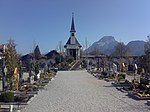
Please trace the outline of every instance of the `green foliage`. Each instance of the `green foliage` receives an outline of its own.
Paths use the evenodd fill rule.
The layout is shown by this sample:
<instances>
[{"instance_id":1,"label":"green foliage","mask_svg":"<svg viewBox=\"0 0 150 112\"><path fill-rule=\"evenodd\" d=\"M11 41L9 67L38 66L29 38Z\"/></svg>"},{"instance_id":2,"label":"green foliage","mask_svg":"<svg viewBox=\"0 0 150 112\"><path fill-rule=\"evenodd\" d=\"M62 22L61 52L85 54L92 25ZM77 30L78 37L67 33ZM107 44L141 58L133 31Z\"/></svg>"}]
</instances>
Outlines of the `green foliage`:
<instances>
[{"instance_id":1,"label":"green foliage","mask_svg":"<svg viewBox=\"0 0 150 112\"><path fill-rule=\"evenodd\" d=\"M40 50L38 45L37 45L34 51L34 55L36 60L38 60L42 57L41 56Z\"/></svg>"},{"instance_id":2,"label":"green foliage","mask_svg":"<svg viewBox=\"0 0 150 112\"><path fill-rule=\"evenodd\" d=\"M17 102L23 102L24 101L24 97L19 96L15 96L14 101Z\"/></svg>"},{"instance_id":3,"label":"green foliage","mask_svg":"<svg viewBox=\"0 0 150 112\"><path fill-rule=\"evenodd\" d=\"M33 60L33 62L31 64L31 68L30 69L34 71L36 75L39 73L40 66L39 65L39 61L37 60Z\"/></svg>"},{"instance_id":4,"label":"green foliage","mask_svg":"<svg viewBox=\"0 0 150 112\"><path fill-rule=\"evenodd\" d=\"M14 93L12 92L3 92L1 95L2 101L5 102L13 102L14 100Z\"/></svg>"},{"instance_id":5,"label":"green foliage","mask_svg":"<svg viewBox=\"0 0 150 112\"><path fill-rule=\"evenodd\" d=\"M39 64L36 60L34 67L36 68L34 69L35 71L36 76L39 72Z\"/></svg>"},{"instance_id":6,"label":"green foliage","mask_svg":"<svg viewBox=\"0 0 150 112\"><path fill-rule=\"evenodd\" d=\"M33 69L36 75L39 73L40 66L39 62L40 64L40 60L42 56L40 52L39 46L37 45L34 51L34 55L35 59L33 63L32 69Z\"/></svg>"},{"instance_id":7,"label":"green foliage","mask_svg":"<svg viewBox=\"0 0 150 112\"><path fill-rule=\"evenodd\" d=\"M19 61L17 53L15 46L16 48L16 45L13 40L10 39L7 45L6 50L4 56L5 54L5 62L7 70L7 80L11 90L13 89L13 85L15 85L14 82L15 84L14 79L14 71L17 66L18 68L18 61L19 63L18 59Z\"/></svg>"}]
</instances>

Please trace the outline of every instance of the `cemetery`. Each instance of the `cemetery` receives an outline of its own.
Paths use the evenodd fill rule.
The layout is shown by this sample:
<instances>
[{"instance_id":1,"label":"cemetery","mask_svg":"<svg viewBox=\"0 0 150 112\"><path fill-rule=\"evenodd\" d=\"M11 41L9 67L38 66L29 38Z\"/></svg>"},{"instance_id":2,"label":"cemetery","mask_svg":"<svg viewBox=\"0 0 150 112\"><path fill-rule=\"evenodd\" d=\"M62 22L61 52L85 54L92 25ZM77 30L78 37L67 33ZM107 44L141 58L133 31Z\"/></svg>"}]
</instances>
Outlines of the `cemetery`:
<instances>
[{"instance_id":1,"label":"cemetery","mask_svg":"<svg viewBox=\"0 0 150 112\"><path fill-rule=\"evenodd\" d=\"M48 84L49 81L51 81L51 79L55 77L56 73L57 72L51 71L49 72L51 73L44 73L46 74L42 73L40 75L38 79L37 77L37 79L31 76L30 78L28 77L29 80L28 81L24 80L24 81L18 88L18 90L12 91L6 90L8 91L2 91L0 94L0 102L1 100L0 104L2 108L4 104L5 106L3 107L9 107L9 109L13 108L15 107L16 108L15 104L16 105L18 106L21 105L27 105L32 97L35 97L39 90L44 89L44 86ZM11 108L10 107L10 105L12 105ZM14 107L12 106L14 105Z\"/></svg>"},{"instance_id":2,"label":"cemetery","mask_svg":"<svg viewBox=\"0 0 150 112\"><path fill-rule=\"evenodd\" d=\"M18 111L22 110L20 106L24 105L28 105L32 100L34 98L38 95L39 91L46 90L45 86L56 76L58 70L63 72L59 73L65 75L59 77L66 77L66 74L70 73L75 74L75 70L84 70L82 71L77 71L80 73L75 75L79 78L77 78L81 84L81 88L75 85L75 89L69 86L69 88L72 93L70 96L75 95L79 95L74 93L82 92L83 87L91 83L87 83L88 80L83 76L88 74L88 72L98 79L103 80L101 83L102 89L109 87L112 87L113 92L119 91L127 94L129 98L132 98L136 100L147 100L148 105L150 102L150 72L149 64L147 60L145 60L149 58L142 56L143 57L135 56L123 56L122 50L120 55L118 52L116 56L113 54L109 56L104 54L98 54L95 52L97 54L90 55L88 56L86 52L82 57L81 52L81 46L77 39L75 35L76 32L74 24L74 18L72 14L72 21L70 33L70 37L64 46L65 50L67 51L63 54L60 49L60 54L55 50L53 50L48 53L44 55L41 54L38 45L35 47L34 52L27 54L23 56L18 56L15 47L16 46L13 40L9 40L9 42L2 57L0 57L0 110L4 111L7 110L11 112L14 110ZM60 80L64 84L66 83L65 87L62 85L55 85L64 88L70 85L77 84L77 80L71 79L73 77L70 75L68 75L68 80L64 79ZM60 92L65 93L64 97L67 95L68 88ZM115 98L114 97L111 92L107 95L110 95L110 99L109 97L108 100ZM95 83L93 84L98 84L93 87L90 85L88 85L95 89L96 93L98 92L95 87L99 84ZM85 82L80 81L80 76ZM69 81L75 81L74 83L70 83ZM85 73L84 69L88 70ZM77 92L72 92L77 89ZM79 91L76 87L80 88ZM121 43L117 45L121 45ZM73 72L70 70L74 70ZM68 84L65 82L69 82ZM86 93L83 95L87 95ZM115 99L116 101L119 99ZM118 49L115 50L118 51Z\"/></svg>"},{"instance_id":3,"label":"cemetery","mask_svg":"<svg viewBox=\"0 0 150 112\"><path fill-rule=\"evenodd\" d=\"M87 71L93 75L95 77L101 80L104 80L111 83L112 85L112 86L116 87L117 90L126 93L128 93L129 98L132 98L136 100L150 100L150 74L147 73L146 70L142 70L145 68L140 68L140 71L136 64L132 65L128 65L128 69L122 62L121 70L119 71L117 67L118 67L117 65L113 64L112 64L111 68L106 68L109 66L107 66L103 69L104 68L100 68L98 71L96 66L94 69L88 69ZM138 71L139 73L136 72Z\"/></svg>"}]
</instances>

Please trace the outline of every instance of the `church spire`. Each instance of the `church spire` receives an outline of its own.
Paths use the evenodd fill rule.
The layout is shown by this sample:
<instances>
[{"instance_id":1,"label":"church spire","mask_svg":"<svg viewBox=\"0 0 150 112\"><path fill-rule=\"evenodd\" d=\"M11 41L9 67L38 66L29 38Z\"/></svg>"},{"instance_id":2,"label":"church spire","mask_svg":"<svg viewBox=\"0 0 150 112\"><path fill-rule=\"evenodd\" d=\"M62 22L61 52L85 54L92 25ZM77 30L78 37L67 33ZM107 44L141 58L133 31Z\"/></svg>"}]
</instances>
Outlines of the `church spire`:
<instances>
[{"instance_id":1,"label":"church spire","mask_svg":"<svg viewBox=\"0 0 150 112\"><path fill-rule=\"evenodd\" d=\"M72 13L72 19L71 28L70 32L77 32L75 31L74 18L74 13Z\"/></svg>"}]
</instances>

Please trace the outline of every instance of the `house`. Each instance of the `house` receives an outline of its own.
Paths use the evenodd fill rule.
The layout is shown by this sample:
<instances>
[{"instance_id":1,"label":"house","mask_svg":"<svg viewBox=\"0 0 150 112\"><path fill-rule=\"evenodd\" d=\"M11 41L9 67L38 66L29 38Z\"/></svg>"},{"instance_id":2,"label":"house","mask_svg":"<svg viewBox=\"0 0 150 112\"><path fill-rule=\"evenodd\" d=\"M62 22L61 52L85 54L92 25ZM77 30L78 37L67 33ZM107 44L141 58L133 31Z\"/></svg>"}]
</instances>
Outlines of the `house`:
<instances>
[{"instance_id":1,"label":"house","mask_svg":"<svg viewBox=\"0 0 150 112\"><path fill-rule=\"evenodd\" d=\"M34 57L33 53L29 53L31 54L27 54L21 57L22 65L23 68L24 66L25 70L26 71L30 71L31 69L32 64L31 66L32 62L33 64Z\"/></svg>"},{"instance_id":2,"label":"house","mask_svg":"<svg viewBox=\"0 0 150 112\"><path fill-rule=\"evenodd\" d=\"M4 54L6 49L6 44L1 44L0 47L0 59L4 58Z\"/></svg>"},{"instance_id":3,"label":"house","mask_svg":"<svg viewBox=\"0 0 150 112\"><path fill-rule=\"evenodd\" d=\"M60 55L56 50L53 50L51 51L45 55L47 58L48 59L54 59L54 61L57 57L58 59Z\"/></svg>"}]
</instances>

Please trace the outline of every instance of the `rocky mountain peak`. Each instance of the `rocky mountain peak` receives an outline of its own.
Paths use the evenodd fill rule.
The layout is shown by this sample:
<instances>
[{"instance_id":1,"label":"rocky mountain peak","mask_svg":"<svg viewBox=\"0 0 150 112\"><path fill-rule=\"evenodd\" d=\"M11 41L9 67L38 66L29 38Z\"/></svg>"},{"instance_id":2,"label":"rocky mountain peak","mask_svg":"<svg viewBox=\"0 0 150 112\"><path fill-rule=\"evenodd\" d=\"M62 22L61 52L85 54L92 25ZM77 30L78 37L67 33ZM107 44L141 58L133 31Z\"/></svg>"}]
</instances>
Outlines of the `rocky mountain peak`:
<instances>
[{"instance_id":1,"label":"rocky mountain peak","mask_svg":"<svg viewBox=\"0 0 150 112\"><path fill-rule=\"evenodd\" d=\"M115 41L115 38L112 36L105 36L101 38L98 42L102 42L111 41Z\"/></svg>"},{"instance_id":2,"label":"rocky mountain peak","mask_svg":"<svg viewBox=\"0 0 150 112\"><path fill-rule=\"evenodd\" d=\"M106 36L102 37L99 41L94 42L88 49L85 50L89 53L96 49L97 50L101 53L108 55L110 55L115 51L115 47L118 43L113 36ZM133 55L137 56L144 55L144 46L146 42L144 41L137 40L135 41L131 41L126 45L129 49L131 53L131 55Z\"/></svg>"}]
</instances>

